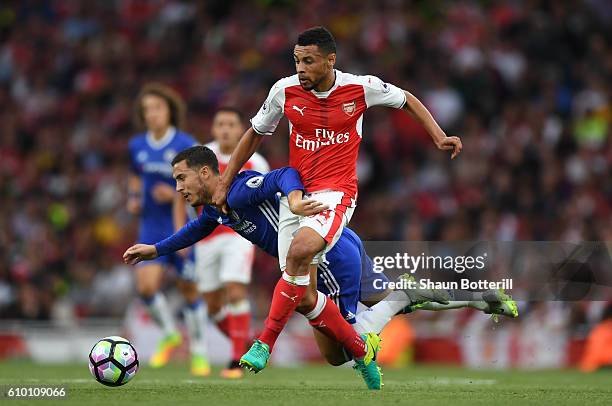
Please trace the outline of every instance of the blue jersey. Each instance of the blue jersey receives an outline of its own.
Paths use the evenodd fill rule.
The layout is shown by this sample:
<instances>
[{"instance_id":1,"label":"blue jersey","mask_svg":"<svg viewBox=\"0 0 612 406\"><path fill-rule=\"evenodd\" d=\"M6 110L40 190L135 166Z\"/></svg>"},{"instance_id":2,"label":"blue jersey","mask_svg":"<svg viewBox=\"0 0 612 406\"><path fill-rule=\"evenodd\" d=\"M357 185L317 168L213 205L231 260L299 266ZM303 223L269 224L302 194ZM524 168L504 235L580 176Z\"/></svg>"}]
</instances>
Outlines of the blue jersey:
<instances>
[{"instance_id":1,"label":"blue jersey","mask_svg":"<svg viewBox=\"0 0 612 406\"><path fill-rule=\"evenodd\" d=\"M165 136L161 140L156 140L148 133L139 134L131 139L129 143L129 150L131 169L134 174L140 177L142 184L141 218L139 236L139 242L149 244L156 242L171 235L174 231L171 202L160 204L153 199L152 192L157 183L165 183L175 189L176 183L172 176L172 168L170 164L175 155L179 152L196 144L195 139L188 134L174 128L170 128Z\"/></svg>"},{"instance_id":2,"label":"blue jersey","mask_svg":"<svg viewBox=\"0 0 612 406\"><path fill-rule=\"evenodd\" d=\"M158 254L164 255L192 245L208 235L220 224L226 225L274 257L278 257L278 231L279 193L286 195L295 190L304 190L298 173L294 168L286 167L268 173L264 175L254 171L243 171L236 176L228 192L227 201L230 208L230 215L224 215L212 206L205 206L200 216L189 223L175 234L165 240L155 244ZM383 274L374 274L371 260L366 254L361 239L351 230L345 227L340 238L318 266L318 290L329 296L339 307L342 314L350 322L354 322L358 302L364 295L368 296L374 294L371 281L375 278L387 279Z\"/></svg>"}]
</instances>

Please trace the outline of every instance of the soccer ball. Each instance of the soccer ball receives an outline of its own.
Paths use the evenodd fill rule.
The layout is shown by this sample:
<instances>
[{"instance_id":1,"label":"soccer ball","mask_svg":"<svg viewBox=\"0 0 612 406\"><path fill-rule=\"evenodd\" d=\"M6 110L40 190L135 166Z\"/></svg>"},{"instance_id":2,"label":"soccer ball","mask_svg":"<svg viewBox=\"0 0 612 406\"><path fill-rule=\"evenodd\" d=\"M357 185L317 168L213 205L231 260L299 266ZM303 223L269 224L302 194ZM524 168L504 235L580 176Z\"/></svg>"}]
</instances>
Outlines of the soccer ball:
<instances>
[{"instance_id":1,"label":"soccer ball","mask_svg":"<svg viewBox=\"0 0 612 406\"><path fill-rule=\"evenodd\" d=\"M133 378L138 370L139 364L138 357L135 349L127 339L117 336L110 336L102 339L95 344L89 354L89 369L93 377L99 382L108 386L120 386L125 384Z\"/></svg>"}]
</instances>

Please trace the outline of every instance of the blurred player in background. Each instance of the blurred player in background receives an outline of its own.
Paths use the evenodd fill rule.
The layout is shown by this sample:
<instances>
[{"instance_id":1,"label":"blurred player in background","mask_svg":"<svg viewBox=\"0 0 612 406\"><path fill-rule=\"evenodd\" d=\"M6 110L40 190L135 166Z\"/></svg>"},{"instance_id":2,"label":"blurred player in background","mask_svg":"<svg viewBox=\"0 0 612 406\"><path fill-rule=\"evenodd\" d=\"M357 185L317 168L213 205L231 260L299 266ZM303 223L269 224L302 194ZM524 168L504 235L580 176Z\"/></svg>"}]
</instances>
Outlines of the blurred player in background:
<instances>
[{"instance_id":1,"label":"blurred player in background","mask_svg":"<svg viewBox=\"0 0 612 406\"><path fill-rule=\"evenodd\" d=\"M222 376L228 378L240 378L244 374L238 363L249 339L251 314L247 291L247 286L250 282L255 247L247 240L241 237L229 227L219 225L212 234L198 243L195 249L195 263L199 289L203 294L207 304L209 316L230 340L232 345L232 358L228 367L221 371ZM213 119L211 131L214 141L205 145L216 154L220 171L223 172L244 131L243 118L239 110L229 107L223 107L217 111ZM255 170L261 173L269 172L269 165L261 155L255 153L243 166L242 170Z\"/></svg>"},{"instance_id":2,"label":"blurred player in background","mask_svg":"<svg viewBox=\"0 0 612 406\"><path fill-rule=\"evenodd\" d=\"M310 284L309 274L315 272L322 256L332 248L348 223L356 206L357 194L356 162L362 135L363 114L369 107L384 106L404 110L422 124L438 149L450 151L452 159L460 153L462 146L460 138L446 135L423 104L412 94L373 76L360 76L342 72L334 68L336 60L336 43L330 32L322 27L315 27L301 33L294 48L294 60L297 73L276 82L242 139L231 159L212 200L219 207L225 207L227 191L234 176L257 148L263 137L274 133L283 114L288 119L290 135L290 165L298 170L306 190L306 197L327 205L330 209L309 217L295 215L289 210L286 198L281 199L279 230L279 263L283 274L274 291L270 311L262 332L249 351L241 358L241 362L257 370L263 369L278 337L296 307L303 299L316 302L312 289L307 289ZM356 342L351 351L355 354L364 353L364 343Z\"/></svg>"},{"instance_id":3,"label":"blurred player in background","mask_svg":"<svg viewBox=\"0 0 612 406\"><path fill-rule=\"evenodd\" d=\"M134 136L129 143L129 152L131 172L128 182L128 210L140 218L138 242L153 243L170 235L184 224L186 219L185 203L182 197L175 193L175 184L170 163L176 153L195 144L195 138L181 131L185 118L185 106L179 95L170 88L160 84L153 83L145 86L138 96L135 112L135 120L140 127L146 128L146 132ZM197 291L193 261L177 253L139 264L135 269L137 290L153 319L161 329L164 335L150 361L151 367L161 367L167 363L173 349L181 344L182 338L175 325L171 311L164 295L160 290L164 268L173 265L179 275L178 286L187 303L183 313L190 337L191 371L194 375L203 376L210 374L205 342L205 308Z\"/></svg>"}]
</instances>

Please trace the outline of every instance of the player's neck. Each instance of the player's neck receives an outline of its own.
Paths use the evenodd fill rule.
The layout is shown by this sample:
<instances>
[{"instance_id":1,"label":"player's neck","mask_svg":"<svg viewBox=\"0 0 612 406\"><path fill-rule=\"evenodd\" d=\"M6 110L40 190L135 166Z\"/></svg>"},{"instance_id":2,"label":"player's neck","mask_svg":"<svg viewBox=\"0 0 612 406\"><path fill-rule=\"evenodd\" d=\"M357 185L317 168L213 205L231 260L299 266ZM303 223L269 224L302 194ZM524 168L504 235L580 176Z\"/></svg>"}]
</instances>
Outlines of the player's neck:
<instances>
[{"instance_id":1,"label":"player's neck","mask_svg":"<svg viewBox=\"0 0 612 406\"><path fill-rule=\"evenodd\" d=\"M328 91L334 86L336 79L336 73L334 69L333 68L329 75L328 73L326 78L319 83L314 89L315 91L320 92L324 92Z\"/></svg>"},{"instance_id":2,"label":"player's neck","mask_svg":"<svg viewBox=\"0 0 612 406\"><path fill-rule=\"evenodd\" d=\"M206 204L212 204L212 196L215 194L218 187L220 176L218 175L216 176L210 180L211 184L210 186L211 193L207 198Z\"/></svg>"},{"instance_id":3,"label":"player's neck","mask_svg":"<svg viewBox=\"0 0 612 406\"><path fill-rule=\"evenodd\" d=\"M160 129L152 130L150 130L150 132L155 140L159 140L163 138L167 133L167 132L170 127L171 126L167 126Z\"/></svg>"},{"instance_id":4,"label":"player's neck","mask_svg":"<svg viewBox=\"0 0 612 406\"><path fill-rule=\"evenodd\" d=\"M219 144L219 149L222 155L231 155L233 152L236 146L237 145L225 145Z\"/></svg>"}]
</instances>

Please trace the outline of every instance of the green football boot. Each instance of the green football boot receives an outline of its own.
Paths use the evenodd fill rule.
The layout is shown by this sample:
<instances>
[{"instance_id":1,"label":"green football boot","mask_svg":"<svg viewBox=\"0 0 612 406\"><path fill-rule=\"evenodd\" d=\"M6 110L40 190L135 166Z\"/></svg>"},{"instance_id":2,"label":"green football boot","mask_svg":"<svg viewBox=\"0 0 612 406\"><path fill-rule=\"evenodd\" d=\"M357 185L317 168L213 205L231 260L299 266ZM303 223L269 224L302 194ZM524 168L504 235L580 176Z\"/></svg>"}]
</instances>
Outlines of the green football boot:
<instances>
[{"instance_id":1,"label":"green football boot","mask_svg":"<svg viewBox=\"0 0 612 406\"><path fill-rule=\"evenodd\" d=\"M497 323L499 320L499 315L501 315L512 318L518 317L519 313L517 303L513 300L511 296L505 293L504 289L499 289L497 290L491 290L483 293L483 298L489 307L484 312L487 314L491 314L491 319Z\"/></svg>"},{"instance_id":2,"label":"green football boot","mask_svg":"<svg viewBox=\"0 0 612 406\"><path fill-rule=\"evenodd\" d=\"M267 364L268 360L270 356L270 349L268 345L259 340L255 340L255 341L251 347L241 358L239 362L239 366L246 368L255 373L259 372L265 368Z\"/></svg>"},{"instance_id":3,"label":"green football boot","mask_svg":"<svg viewBox=\"0 0 612 406\"><path fill-rule=\"evenodd\" d=\"M380 390L384 384L382 382L382 373L376 362L376 355L381 348L380 344L381 338L376 334L370 333L360 335L366 344L367 353L361 360L355 359L355 365L352 367L362 376L369 390Z\"/></svg>"}]
</instances>

